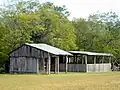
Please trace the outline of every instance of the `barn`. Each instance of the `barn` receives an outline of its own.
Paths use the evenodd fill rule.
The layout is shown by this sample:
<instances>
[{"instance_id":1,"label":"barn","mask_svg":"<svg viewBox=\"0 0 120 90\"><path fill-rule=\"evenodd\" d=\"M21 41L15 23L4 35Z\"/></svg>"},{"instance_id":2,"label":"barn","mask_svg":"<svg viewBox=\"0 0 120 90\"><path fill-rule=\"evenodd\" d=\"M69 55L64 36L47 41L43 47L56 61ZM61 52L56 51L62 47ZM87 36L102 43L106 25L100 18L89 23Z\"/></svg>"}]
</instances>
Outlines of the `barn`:
<instances>
[{"instance_id":1,"label":"barn","mask_svg":"<svg viewBox=\"0 0 120 90\"><path fill-rule=\"evenodd\" d=\"M70 53L55 47L45 44L32 44L26 43L22 45L11 52L9 56L10 64L10 73L48 73L46 74L55 73L59 73L59 63L61 62L65 62L65 68L64 66L66 73L67 71L67 66L68 56L69 56L73 55Z\"/></svg>"},{"instance_id":2,"label":"barn","mask_svg":"<svg viewBox=\"0 0 120 90\"><path fill-rule=\"evenodd\" d=\"M69 51L72 55L73 53L73 56L69 56L67 67L68 68L68 72L107 72L111 71L111 60L113 55L109 53L97 53L93 52L79 51ZM65 71L65 63L60 63L60 71Z\"/></svg>"}]
</instances>

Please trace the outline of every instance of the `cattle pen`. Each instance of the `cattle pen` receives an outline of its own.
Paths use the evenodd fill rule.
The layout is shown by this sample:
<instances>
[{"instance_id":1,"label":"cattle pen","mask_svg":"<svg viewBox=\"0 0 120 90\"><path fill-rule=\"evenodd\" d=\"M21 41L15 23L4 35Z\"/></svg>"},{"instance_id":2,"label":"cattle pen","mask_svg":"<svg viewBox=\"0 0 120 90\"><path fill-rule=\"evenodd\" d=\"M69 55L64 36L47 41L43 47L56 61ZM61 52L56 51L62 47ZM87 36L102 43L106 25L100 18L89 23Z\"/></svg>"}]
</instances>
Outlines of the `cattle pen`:
<instances>
[{"instance_id":1,"label":"cattle pen","mask_svg":"<svg viewBox=\"0 0 120 90\"><path fill-rule=\"evenodd\" d=\"M68 72L107 72L111 71L111 61L113 54L107 53L97 53L93 52L79 51L68 51L72 54L74 55L72 56L70 56L67 62L68 62L67 66L68 68ZM64 69L65 64L64 63L60 63L60 71L65 71L65 67Z\"/></svg>"}]
</instances>

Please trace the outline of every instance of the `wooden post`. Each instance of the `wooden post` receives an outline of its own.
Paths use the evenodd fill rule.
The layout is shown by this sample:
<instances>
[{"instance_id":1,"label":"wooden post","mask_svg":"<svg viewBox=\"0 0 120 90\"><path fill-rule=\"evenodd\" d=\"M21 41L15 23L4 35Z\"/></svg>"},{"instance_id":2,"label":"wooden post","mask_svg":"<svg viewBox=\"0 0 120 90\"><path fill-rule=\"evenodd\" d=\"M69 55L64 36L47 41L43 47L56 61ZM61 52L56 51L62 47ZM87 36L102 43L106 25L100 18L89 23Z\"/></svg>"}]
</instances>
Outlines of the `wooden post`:
<instances>
[{"instance_id":1,"label":"wooden post","mask_svg":"<svg viewBox=\"0 0 120 90\"><path fill-rule=\"evenodd\" d=\"M59 73L59 57L58 55L57 66L57 70L58 72L56 73Z\"/></svg>"},{"instance_id":2,"label":"wooden post","mask_svg":"<svg viewBox=\"0 0 120 90\"><path fill-rule=\"evenodd\" d=\"M65 66L65 71L67 74L68 65L67 64L68 60L68 56L66 56L66 60L64 61L66 61Z\"/></svg>"},{"instance_id":3,"label":"wooden post","mask_svg":"<svg viewBox=\"0 0 120 90\"><path fill-rule=\"evenodd\" d=\"M82 64L84 64L84 55L82 55Z\"/></svg>"},{"instance_id":4,"label":"wooden post","mask_svg":"<svg viewBox=\"0 0 120 90\"><path fill-rule=\"evenodd\" d=\"M47 64L48 70L48 74L50 74L50 69L51 71L50 66L51 66L50 63L51 59L50 61L50 54L48 52L48 66Z\"/></svg>"},{"instance_id":5,"label":"wooden post","mask_svg":"<svg viewBox=\"0 0 120 90\"><path fill-rule=\"evenodd\" d=\"M55 57L55 72L54 72L56 75L57 71L57 57Z\"/></svg>"},{"instance_id":6,"label":"wooden post","mask_svg":"<svg viewBox=\"0 0 120 90\"><path fill-rule=\"evenodd\" d=\"M56 57L55 58L55 73L59 73L59 56L58 56Z\"/></svg>"},{"instance_id":7,"label":"wooden post","mask_svg":"<svg viewBox=\"0 0 120 90\"><path fill-rule=\"evenodd\" d=\"M85 57L85 64L87 64L87 55L83 56Z\"/></svg>"},{"instance_id":8,"label":"wooden post","mask_svg":"<svg viewBox=\"0 0 120 90\"><path fill-rule=\"evenodd\" d=\"M70 63L71 59L71 57L68 57L68 65Z\"/></svg>"},{"instance_id":9,"label":"wooden post","mask_svg":"<svg viewBox=\"0 0 120 90\"><path fill-rule=\"evenodd\" d=\"M94 56L94 64L96 64L96 56Z\"/></svg>"},{"instance_id":10,"label":"wooden post","mask_svg":"<svg viewBox=\"0 0 120 90\"><path fill-rule=\"evenodd\" d=\"M86 72L88 72L87 61L87 55L83 56L85 57L85 62L86 68Z\"/></svg>"},{"instance_id":11,"label":"wooden post","mask_svg":"<svg viewBox=\"0 0 120 90\"><path fill-rule=\"evenodd\" d=\"M94 56L94 70L96 73L96 56Z\"/></svg>"},{"instance_id":12,"label":"wooden post","mask_svg":"<svg viewBox=\"0 0 120 90\"><path fill-rule=\"evenodd\" d=\"M110 55L109 60L110 66L111 67L112 60L112 57ZM110 69L111 72L111 68Z\"/></svg>"},{"instance_id":13,"label":"wooden post","mask_svg":"<svg viewBox=\"0 0 120 90\"><path fill-rule=\"evenodd\" d=\"M27 59L25 59L25 68L24 72L27 73Z\"/></svg>"},{"instance_id":14,"label":"wooden post","mask_svg":"<svg viewBox=\"0 0 120 90\"><path fill-rule=\"evenodd\" d=\"M45 71L45 59L43 51L41 51L41 55L42 63L43 67L42 65L43 68L44 73Z\"/></svg>"},{"instance_id":15,"label":"wooden post","mask_svg":"<svg viewBox=\"0 0 120 90\"><path fill-rule=\"evenodd\" d=\"M39 72L39 61L38 60L40 59L36 59L36 62L37 66L36 64L37 71L37 75Z\"/></svg>"},{"instance_id":16,"label":"wooden post","mask_svg":"<svg viewBox=\"0 0 120 90\"><path fill-rule=\"evenodd\" d=\"M103 67L102 70L104 73L104 61L105 57L103 55L102 59L102 63Z\"/></svg>"},{"instance_id":17,"label":"wooden post","mask_svg":"<svg viewBox=\"0 0 120 90\"><path fill-rule=\"evenodd\" d=\"M69 64L70 59L68 56L68 62Z\"/></svg>"}]
</instances>

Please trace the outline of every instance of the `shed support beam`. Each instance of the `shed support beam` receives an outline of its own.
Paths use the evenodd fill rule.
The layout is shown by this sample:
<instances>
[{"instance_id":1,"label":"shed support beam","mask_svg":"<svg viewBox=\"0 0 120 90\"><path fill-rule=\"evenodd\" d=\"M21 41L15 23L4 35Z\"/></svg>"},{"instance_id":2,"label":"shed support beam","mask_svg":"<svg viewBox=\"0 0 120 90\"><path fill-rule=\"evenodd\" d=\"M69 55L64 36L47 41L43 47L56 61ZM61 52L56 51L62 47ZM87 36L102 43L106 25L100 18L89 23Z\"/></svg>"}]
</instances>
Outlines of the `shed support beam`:
<instances>
[{"instance_id":1,"label":"shed support beam","mask_svg":"<svg viewBox=\"0 0 120 90\"><path fill-rule=\"evenodd\" d=\"M84 55L82 55L82 64L84 64Z\"/></svg>"},{"instance_id":2,"label":"shed support beam","mask_svg":"<svg viewBox=\"0 0 120 90\"><path fill-rule=\"evenodd\" d=\"M85 57L85 62L86 68L86 72L88 72L87 61L87 55L83 56Z\"/></svg>"},{"instance_id":3,"label":"shed support beam","mask_svg":"<svg viewBox=\"0 0 120 90\"><path fill-rule=\"evenodd\" d=\"M96 64L96 56L94 56L94 64Z\"/></svg>"},{"instance_id":4,"label":"shed support beam","mask_svg":"<svg viewBox=\"0 0 120 90\"><path fill-rule=\"evenodd\" d=\"M66 59L65 62L66 60L65 65L65 71L67 74L68 66L67 64L68 60L68 56L66 56Z\"/></svg>"},{"instance_id":5,"label":"shed support beam","mask_svg":"<svg viewBox=\"0 0 120 90\"><path fill-rule=\"evenodd\" d=\"M104 62L105 56L102 57L102 62L103 66L102 70L104 73Z\"/></svg>"},{"instance_id":6,"label":"shed support beam","mask_svg":"<svg viewBox=\"0 0 120 90\"><path fill-rule=\"evenodd\" d=\"M42 58L43 62L43 70L45 73L45 58Z\"/></svg>"},{"instance_id":7,"label":"shed support beam","mask_svg":"<svg viewBox=\"0 0 120 90\"><path fill-rule=\"evenodd\" d=\"M41 51L41 56L43 67L43 71L45 72L46 71L45 68L45 60L43 51Z\"/></svg>"},{"instance_id":8,"label":"shed support beam","mask_svg":"<svg viewBox=\"0 0 120 90\"><path fill-rule=\"evenodd\" d=\"M59 56L58 56L56 57L55 58L55 73L59 73Z\"/></svg>"},{"instance_id":9,"label":"shed support beam","mask_svg":"<svg viewBox=\"0 0 120 90\"><path fill-rule=\"evenodd\" d=\"M87 55L83 56L85 57L85 64L87 64Z\"/></svg>"},{"instance_id":10,"label":"shed support beam","mask_svg":"<svg viewBox=\"0 0 120 90\"><path fill-rule=\"evenodd\" d=\"M51 71L50 66L51 66L50 63L51 59L50 58L50 54L48 52L48 59L47 70L48 74L50 74L50 69Z\"/></svg>"},{"instance_id":11,"label":"shed support beam","mask_svg":"<svg viewBox=\"0 0 120 90\"><path fill-rule=\"evenodd\" d=\"M94 56L94 72L96 72L96 56Z\"/></svg>"}]
</instances>

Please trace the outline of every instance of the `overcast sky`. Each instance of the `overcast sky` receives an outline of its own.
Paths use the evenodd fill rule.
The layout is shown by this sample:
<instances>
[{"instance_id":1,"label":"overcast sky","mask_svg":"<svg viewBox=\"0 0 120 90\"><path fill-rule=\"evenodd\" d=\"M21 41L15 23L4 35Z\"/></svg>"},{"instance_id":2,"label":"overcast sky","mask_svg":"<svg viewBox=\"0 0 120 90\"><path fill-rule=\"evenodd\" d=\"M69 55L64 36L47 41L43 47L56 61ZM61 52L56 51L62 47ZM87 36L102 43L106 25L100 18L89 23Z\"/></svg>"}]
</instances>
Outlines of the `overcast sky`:
<instances>
[{"instance_id":1,"label":"overcast sky","mask_svg":"<svg viewBox=\"0 0 120 90\"><path fill-rule=\"evenodd\" d=\"M44 1L50 1L57 5L61 6L62 5L66 5L66 6L71 13L70 19L72 19L74 17L78 18L79 17L86 17L90 14L94 13L98 11L103 12L111 11L111 10L115 12L120 13L120 0L39 0L43 2ZM5 2L6 4L6 1L10 1L8 0L0 0L0 4L1 3Z\"/></svg>"}]
</instances>

